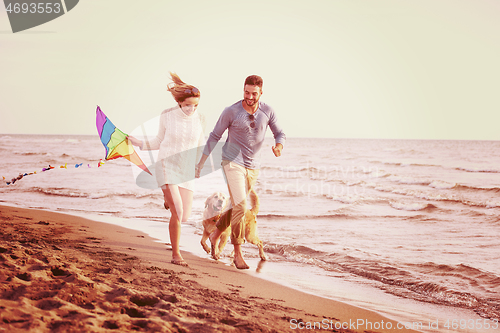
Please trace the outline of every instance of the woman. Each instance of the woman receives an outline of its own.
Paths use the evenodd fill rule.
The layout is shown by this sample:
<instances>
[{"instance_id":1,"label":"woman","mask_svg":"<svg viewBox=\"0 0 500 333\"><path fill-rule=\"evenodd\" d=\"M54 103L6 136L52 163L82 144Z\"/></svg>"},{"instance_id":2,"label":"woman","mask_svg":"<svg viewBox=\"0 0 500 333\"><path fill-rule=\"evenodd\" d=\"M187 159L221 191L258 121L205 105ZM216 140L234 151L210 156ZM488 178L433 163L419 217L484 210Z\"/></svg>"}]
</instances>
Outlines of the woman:
<instances>
[{"instance_id":1,"label":"woman","mask_svg":"<svg viewBox=\"0 0 500 333\"><path fill-rule=\"evenodd\" d=\"M204 141L203 122L196 110L200 99L200 92L196 87L184 83L175 73L170 73L173 82L168 85L168 90L172 95L178 105L162 112L157 137L150 141L143 141L130 136L129 139L133 145L138 146L143 150L159 150L158 159L155 170L157 182L164 194L165 208L171 210L171 216L169 224L169 230L172 249L172 264L187 266L180 252L179 246L181 230L181 222L185 222L190 216L192 207L196 161L200 158Z\"/></svg>"}]
</instances>

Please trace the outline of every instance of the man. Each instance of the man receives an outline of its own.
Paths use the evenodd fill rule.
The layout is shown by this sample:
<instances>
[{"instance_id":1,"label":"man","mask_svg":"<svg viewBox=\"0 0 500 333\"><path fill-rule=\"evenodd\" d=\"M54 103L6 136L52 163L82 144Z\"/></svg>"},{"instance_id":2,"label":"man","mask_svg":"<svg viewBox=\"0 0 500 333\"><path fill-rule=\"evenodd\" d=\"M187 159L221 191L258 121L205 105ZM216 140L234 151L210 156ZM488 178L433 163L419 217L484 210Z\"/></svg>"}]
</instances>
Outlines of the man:
<instances>
[{"instance_id":1,"label":"man","mask_svg":"<svg viewBox=\"0 0 500 333\"><path fill-rule=\"evenodd\" d=\"M227 183L233 208L230 222L232 230L231 241L234 246L234 264L239 269L248 269L249 267L244 260L241 248L241 244L245 243L245 235L244 216L247 203L246 199L250 189L254 186L259 173L260 163L260 152L268 125L273 133L275 140L275 145L272 150L276 157L280 157L286 137L279 125L274 110L268 105L259 101L262 94L263 79L257 75L253 75L246 78L244 86L244 99L224 109L219 119L210 135L199 163L196 167L196 176L198 178L205 162L225 131L228 130L228 138L223 148L222 157L222 167ZM209 237L212 244L212 257L217 260L220 254L214 252L218 250L218 244L220 236L227 226L218 225L218 229Z\"/></svg>"}]
</instances>

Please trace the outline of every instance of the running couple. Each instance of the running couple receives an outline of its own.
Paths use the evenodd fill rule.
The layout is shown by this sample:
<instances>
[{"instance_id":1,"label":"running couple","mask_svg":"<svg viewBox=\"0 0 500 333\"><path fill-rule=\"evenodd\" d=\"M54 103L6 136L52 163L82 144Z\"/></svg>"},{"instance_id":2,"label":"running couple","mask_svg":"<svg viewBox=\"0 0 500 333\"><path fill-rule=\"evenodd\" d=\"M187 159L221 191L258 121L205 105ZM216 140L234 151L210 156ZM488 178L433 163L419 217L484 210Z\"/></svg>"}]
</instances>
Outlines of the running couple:
<instances>
[{"instance_id":1,"label":"running couple","mask_svg":"<svg viewBox=\"0 0 500 333\"><path fill-rule=\"evenodd\" d=\"M239 269L249 269L244 259L241 246L245 241L244 214L247 207L247 195L256 182L260 167L260 153L264 140L266 129L270 128L274 136L275 144L271 149L277 158L281 155L286 137L278 122L276 114L270 106L260 101L263 91L263 81L261 77L254 75L247 77L244 84L244 98L224 109L208 139L203 151L204 138L203 129L204 121L196 111L200 98L200 92L196 87L186 84L176 74L171 74L173 82L168 88L178 105L162 112L160 119L160 125L157 138L145 142L129 136L131 143L144 149L159 149L158 161L156 168L156 178L164 194L166 208L170 208L172 213L169 225L170 236L172 247L172 264L187 265L182 257L179 249L180 233L180 223L186 221L191 213L195 177L200 177L200 173L208 157L226 130L228 130L227 140L222 149L222 166L229 192L233 209L231 217L231 241L234 247L234 264ZM210 237L211 244L217 244L221 235L224 230L217 229Z\"/></svg>"}]
</instances>

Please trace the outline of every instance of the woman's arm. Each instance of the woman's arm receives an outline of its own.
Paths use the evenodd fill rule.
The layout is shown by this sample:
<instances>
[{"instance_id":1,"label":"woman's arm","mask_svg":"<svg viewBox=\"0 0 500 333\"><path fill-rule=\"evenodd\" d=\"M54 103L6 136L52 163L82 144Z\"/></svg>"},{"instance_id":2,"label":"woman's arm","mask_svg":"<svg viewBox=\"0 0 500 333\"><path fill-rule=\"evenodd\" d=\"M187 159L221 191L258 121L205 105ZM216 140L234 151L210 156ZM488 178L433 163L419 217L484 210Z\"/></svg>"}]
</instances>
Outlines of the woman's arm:
<instances>
[{"instance_id":1,"label":"woman's arm","mask_svg":"<svg viewBox=\"0 0 500 333\"><path fill-rule=\"evenodd\" d=\"M163 140L165 135L166 129L164 121L164 114L163 112L160 116L160 118L159 127L157 136L154 139L150 140L145 140L143 141L130 136L129 135L129 139L132 138L131 143L136 146L139 146L141 150L158 150L160 147L161 143Z\"/></svg>"}]
</instances>

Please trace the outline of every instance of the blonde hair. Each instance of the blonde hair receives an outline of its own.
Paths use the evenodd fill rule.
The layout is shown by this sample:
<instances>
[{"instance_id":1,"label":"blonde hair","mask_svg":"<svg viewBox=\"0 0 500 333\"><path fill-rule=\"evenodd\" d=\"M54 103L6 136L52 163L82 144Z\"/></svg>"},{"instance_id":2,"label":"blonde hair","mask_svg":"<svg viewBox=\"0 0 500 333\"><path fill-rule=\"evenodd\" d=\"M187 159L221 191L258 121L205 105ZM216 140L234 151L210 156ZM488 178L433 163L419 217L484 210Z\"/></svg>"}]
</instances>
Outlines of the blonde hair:
<instances>
[{"instance_id":1,"label":"blonde hair","mask_svg":"<svg viewBox=\"0 0 500 333\"><path fill-rule=\"evenodd\" d=\"M188 98L193 97L200 97L200 91L195 87L191 85L184 83L177 74L170 72L170 75L173 82L169 83L167 87L168 90L172 95L176 102L181 103Z\"/></svg>"}]
</instances>

